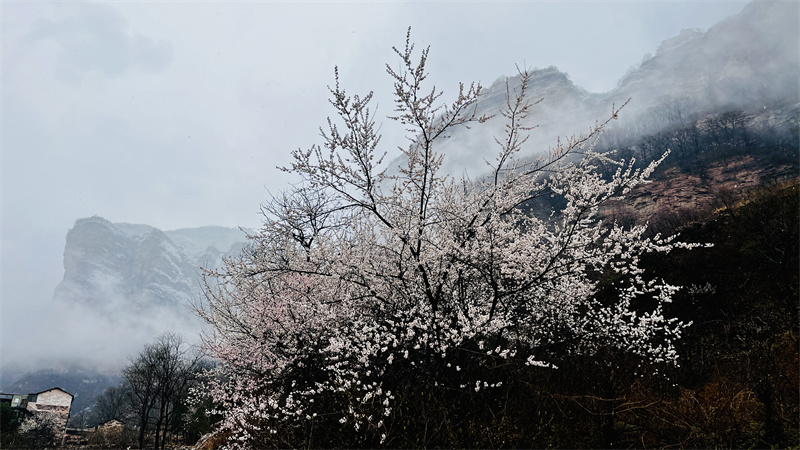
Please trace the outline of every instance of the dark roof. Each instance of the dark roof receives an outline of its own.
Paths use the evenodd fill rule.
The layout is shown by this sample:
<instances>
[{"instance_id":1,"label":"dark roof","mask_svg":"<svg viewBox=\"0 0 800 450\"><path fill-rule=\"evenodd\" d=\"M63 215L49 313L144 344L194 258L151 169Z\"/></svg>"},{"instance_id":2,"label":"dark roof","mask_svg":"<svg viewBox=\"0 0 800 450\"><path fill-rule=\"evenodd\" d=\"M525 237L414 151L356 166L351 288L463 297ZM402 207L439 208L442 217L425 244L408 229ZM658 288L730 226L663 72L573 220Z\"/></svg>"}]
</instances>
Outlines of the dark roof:
<instances>
[{"instance_id":1,"label":"dark roof","mask_svg":"<svg viewBox=\"0 0 800 450\"><path fill-rule=\"evenodd\" d=\"M74 395L70 393L59 387L54 387L49 389L47 389L39 392L28 394L31 395L37 395L46 392L54 390L59 390L74 398Z\"/></svg>"},{"instance_id":2,"label":"dark roof","mask_svg":"<svg viewBox=\"0 0 800 450\"><path fill-rule=\"evenodd\" d=\"M38 392L27 394L18 394L0 393L0 399L10 399L14 396L21 396L38 395L49 391L56 390L60 390L74 399L74 395L70 393L59 387L55 387Z\"/></svg>"}]
</instances>

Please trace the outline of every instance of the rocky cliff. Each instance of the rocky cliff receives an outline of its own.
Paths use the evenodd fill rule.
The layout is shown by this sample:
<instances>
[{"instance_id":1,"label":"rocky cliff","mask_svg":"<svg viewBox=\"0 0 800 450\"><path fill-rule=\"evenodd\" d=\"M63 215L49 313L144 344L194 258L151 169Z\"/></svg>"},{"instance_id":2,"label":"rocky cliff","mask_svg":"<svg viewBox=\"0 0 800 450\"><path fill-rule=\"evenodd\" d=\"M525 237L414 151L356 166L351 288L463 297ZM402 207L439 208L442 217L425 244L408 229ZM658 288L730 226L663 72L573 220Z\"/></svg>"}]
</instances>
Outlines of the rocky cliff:
<instances>
[{"instance_id":1,"label":"rocky cliff","mask_svg":"<svg viewBox=\"0 0 800 450\"><path fill-rule=\"evenodd\" d=\"M78 219L67 235L64 253L64 278L55 291L55 301L62 303L76 303L91 307L106 308L111 307L144 313L155 307L165 307L176 310L184 308L201 296L200 267L213 268L220 264L224 256L238 253L247 238L242 230L219 227L207 227L165 231L146 225L114 223L100 217Z\"/></svg>"}]
</instances>

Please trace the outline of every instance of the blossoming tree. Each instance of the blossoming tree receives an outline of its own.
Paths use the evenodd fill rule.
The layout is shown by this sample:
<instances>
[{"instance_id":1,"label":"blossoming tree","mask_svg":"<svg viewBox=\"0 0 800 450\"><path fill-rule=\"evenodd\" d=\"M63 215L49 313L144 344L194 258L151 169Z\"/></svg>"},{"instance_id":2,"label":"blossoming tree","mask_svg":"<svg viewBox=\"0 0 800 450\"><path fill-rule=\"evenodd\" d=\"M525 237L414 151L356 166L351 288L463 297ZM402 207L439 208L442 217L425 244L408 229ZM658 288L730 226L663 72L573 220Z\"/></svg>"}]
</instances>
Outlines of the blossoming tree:
<instances>
[{"instance_id":1,"label":"blossoming tree","mask_svg":"<svg viewBox=\"0 0 800 450\"><path fill-rule=\"evenodd\" d=\"M479 126L491 118L477 114L481 85L461 85L454 101L442 102L442 93L426 85L428 48L416 55L408 36L404 49L394 49L401 61L399 70L386 65L395 87L395 120L407 128L408 140L399 169L386 164L370 103L373 94L349 96L336 80L330 101L337 115L328 121L319 146L293 152L293 164L283 170L299 175L300 184L263 204L264 225L241 255L206 276L207 301L198 312L215 330L205 337L208 349L223 363L211 393L222 406L232 443L249 446L309 444L315 427L350 435L349 445L401 445L395 421L403 413L400 396L410 384L455 392L480 392L501 386L504 381L485 368L502 363L556 368L560 356L613 347L651 361L676 363L674 344L685 324L663 316L662 309L677 288L646 277L639 265L641 255L683 246L670 238L646 237L644 226L626 228L600 220L599 207L644 182L658 162L636 171L632 161L614 161L592 148L608 121L596 125L588 134L561 140L543 156L528 162L520 156L531 128L526 120L534 104L525 97L531 75L522 71L518 88L507 87L507 102L498 120L506 120L505 135L497 138L496 157L487 163L487 175L476 180L454 179L440 171L444 156L436 146L453 128ZM617 285L614 302L594 298L601 275L620 273L628 281ZM596 167L601 163L619 166L612 178L601 176Z\"/></svg>"}]
</instances>

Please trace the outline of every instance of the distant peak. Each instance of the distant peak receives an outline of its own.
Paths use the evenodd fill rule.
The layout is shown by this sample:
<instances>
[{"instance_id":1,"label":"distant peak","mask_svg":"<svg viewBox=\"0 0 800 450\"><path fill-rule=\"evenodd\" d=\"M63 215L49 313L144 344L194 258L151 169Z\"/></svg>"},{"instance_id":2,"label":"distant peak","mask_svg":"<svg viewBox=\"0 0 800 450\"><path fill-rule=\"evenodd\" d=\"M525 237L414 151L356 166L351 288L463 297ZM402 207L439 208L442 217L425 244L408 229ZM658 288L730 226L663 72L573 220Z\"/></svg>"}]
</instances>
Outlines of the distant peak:
<instances>
[{"instance_id":1,"label":"distant peak","mask_svg":"<svg viewBox=\"0 0 800 450\"><path fill-rule=\"evenodd\" d=\"M110 226L114 224L113 223L104 218L100 216L95 215L90 217L84 218L80 218L75 221L75 227L82 225L90 223L98 223Z\"/></svg>"},{"instance_id":2,"label":"distant peak","mask_svg":"<svg viewBox=\"0 0 800 450\"><path fill-rule=\"evenodd\" d=\"M678 35L667 39L662 42L657 49L656 53L658 54L678 47L686 43L702 37L704 32L699 29L682 29Z\"/></svg>"}]
</instances>

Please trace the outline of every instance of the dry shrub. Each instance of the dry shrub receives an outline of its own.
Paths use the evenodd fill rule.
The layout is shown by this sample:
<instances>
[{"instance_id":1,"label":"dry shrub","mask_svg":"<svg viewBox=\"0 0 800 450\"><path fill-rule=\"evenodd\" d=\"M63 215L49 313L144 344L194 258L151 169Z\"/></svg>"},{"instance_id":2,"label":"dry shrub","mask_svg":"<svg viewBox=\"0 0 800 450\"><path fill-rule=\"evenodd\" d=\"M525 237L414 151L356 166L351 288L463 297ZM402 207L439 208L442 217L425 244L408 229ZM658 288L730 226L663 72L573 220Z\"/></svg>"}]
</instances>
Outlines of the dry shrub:
<instances>
[{"instance_id":1,"label":"dry shrub","mask_svg":"<svg viewBox=\"0 0 800 450\"><path fill-rule=\"evenodd\" d=\"M773 379L776 401L774 407L778 422L779 431L788 441L800 442L800 350L798 342L798 337L794 330L791 330L776 336L771 346L771 350L774 367Z\"/></svg>"},{"instance_id":2,"label":"dry shrub","mask_svg":"<svg viewBox=\"0 0 800 450\"><path fill-rule=\"evenodd\" d=\"M691 446L729 446L738 443L758 440L763 436L764 407L753 391L746 386L723 378L717 378L697 390L682 389L681 398L666 407L672 412L671 416L676 419L677 430L687 434L686 443Z\"/></svg>"},{"instance_id":3,"label":"dry shrub","mask_svg":"<svg viewBox=\"0 0 800 450\"><path fill-rule=\"evenodd\" d=\"M90 448L128 448L136 444L136 431L128 428L118 427L102 428L102 427L87 435L88 443Z\"/></svg>"}]
</instances>

